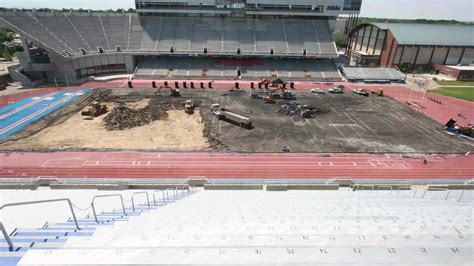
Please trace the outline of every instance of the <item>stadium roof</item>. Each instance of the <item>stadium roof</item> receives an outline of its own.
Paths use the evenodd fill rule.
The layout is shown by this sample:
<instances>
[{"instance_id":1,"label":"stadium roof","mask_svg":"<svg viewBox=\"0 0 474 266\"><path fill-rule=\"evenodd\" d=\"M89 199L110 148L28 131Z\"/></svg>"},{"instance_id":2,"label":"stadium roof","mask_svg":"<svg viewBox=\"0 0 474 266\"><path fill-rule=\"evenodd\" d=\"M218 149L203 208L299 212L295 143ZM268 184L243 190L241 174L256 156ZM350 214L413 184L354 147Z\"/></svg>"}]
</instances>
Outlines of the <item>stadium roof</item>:
<instances>
[{"instance_id":1,"label":"stadium roof","mask_svg":"<svg viewBox=\"0 0 474 266\"><path fill-rule=\"evenodd\" d=\"M434 45L457 46L474 46L474 25L450 25L428 24L413 24L391 23L375 23L373 24L381 29L388 29L393 33L399 44L406 45Z\"/></svg>"}]
</instances>

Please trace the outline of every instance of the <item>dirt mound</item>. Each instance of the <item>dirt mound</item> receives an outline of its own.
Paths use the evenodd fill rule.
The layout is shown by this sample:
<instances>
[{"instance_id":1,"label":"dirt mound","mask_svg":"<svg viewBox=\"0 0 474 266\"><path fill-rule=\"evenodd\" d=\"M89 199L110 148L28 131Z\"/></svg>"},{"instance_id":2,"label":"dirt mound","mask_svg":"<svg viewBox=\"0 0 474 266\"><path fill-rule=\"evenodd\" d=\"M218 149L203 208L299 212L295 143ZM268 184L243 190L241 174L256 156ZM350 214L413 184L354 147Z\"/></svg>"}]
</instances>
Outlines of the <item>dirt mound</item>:
<instances>
[{"instance_id":1,"label":"dirt mound","mask_svg":"<svg viewBox=\"0 0 474 266\"><path fill-rule=\"evenodd\" d=\"M156 120L165 119L168 117L168 111L170 107L169 105L163 105L156 101L151 101L145 108L139 109L133 109L124 105L120 105L120 106L116 108L105 117L106 129L110 131L115 130L121 130L133 128L143 126L148 124Z\"/></svg>"}]
</instances>

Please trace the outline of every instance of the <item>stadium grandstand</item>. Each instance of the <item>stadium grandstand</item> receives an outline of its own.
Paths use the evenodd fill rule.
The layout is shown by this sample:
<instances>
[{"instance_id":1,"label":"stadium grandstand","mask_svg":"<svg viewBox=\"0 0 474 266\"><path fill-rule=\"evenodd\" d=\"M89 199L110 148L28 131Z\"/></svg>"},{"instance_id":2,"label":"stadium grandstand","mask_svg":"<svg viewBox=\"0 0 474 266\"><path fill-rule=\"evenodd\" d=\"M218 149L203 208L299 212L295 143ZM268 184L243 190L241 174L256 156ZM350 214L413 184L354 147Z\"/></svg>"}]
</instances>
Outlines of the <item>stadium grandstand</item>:
<instances>
[{"instance_id":1,"label":"stadium grandstand","mask_svg":"<svg viewBox=\"0 0 474 266\"><path fill-rule=\"evenodd\" d=\"M0 25L18 33L22 36L23 46L29 48L19 55L22 68L21 74L31 79L64 80L74 83L85 81L88 77L118 73L134 74L143 78L162 78L239 79L283 78L301 80L336 81L342 79L333 62L338 56L332 34L335 19L341 14L353 16L359 14L361 1L349 0L321 1L261 1L257 0L239 1L142 1L136 0L137 13L119 13L5 12L0 14Z\"/></svg>"},{"instance_id":2,"label":"stadium grandstand","mask_svg":"<svg viewBox=\"0 0 474 266\"><path fill-rule=\"evenodd\" d=\"M345 67L341 67L341 71L348 81L354 82L377 83L405 83L405 75L395 68L371 67L349 67L343 66Z\"/></svg>"},{"instance_id":3,"label":"stadium grandstand","mask_svg":"<svg viewBox=\"0 0 474 266\"><path fill-rule=\"evenodd\" d=\"M376 23L363 23L354 27L349 34L349 48L346 52L350 59L351 65L362 66L372 66L391 67L396 66L399 68L433 70L437 64L442 65L468 65L474 63L474 25L453 25L419 24Z\"/></svg>"}]
</instances>

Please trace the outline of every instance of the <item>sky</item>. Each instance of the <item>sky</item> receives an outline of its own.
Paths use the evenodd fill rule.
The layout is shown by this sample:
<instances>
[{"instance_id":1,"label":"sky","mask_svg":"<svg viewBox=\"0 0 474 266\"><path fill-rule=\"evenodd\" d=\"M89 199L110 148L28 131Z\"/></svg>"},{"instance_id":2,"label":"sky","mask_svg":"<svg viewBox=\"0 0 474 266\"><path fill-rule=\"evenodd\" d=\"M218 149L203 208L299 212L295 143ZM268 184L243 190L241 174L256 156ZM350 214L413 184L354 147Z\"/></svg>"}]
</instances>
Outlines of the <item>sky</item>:
<instances>
[{"instance_id":1,"label":"sky","mask_svg":"<svg viewBox=\"0 0 474 266\"><path fill-rule=\"evenodd\" d=\"M363 0L363 4L361 16L366 17L392 18L413 19L421 18L428 19L453 19L463 21L474 21L474 0ZM0 0L0 7L33 8L45 7L58 9L65 8L104 9L130 8L134 6L134 0Z\"/></svg>"}]
</instances>

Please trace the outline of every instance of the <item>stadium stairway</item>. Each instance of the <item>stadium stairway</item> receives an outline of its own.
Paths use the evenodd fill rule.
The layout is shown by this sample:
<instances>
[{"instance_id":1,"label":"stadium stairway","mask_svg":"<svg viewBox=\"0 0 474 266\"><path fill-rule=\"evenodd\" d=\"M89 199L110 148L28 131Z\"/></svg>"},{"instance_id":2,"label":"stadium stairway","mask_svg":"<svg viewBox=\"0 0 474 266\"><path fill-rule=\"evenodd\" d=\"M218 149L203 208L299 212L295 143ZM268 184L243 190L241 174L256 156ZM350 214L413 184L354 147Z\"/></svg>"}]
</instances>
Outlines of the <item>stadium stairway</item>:
<instances>
[{"instance_id":1,"label":"stadium stairway","mask_svg":"<svg viewBox=\"0 0 474 266\"><path fill-rule=\"evenodd\" d=\"M459 201L462 195L440 191L426 191L422 194L408 190L396 194L391 191L353 191L345 188L338 191L281 191L277 192L261 191L200 191L174 203L138 213L134 216L124 217L116 213L102 213L103 224L97 225L89 219L81 220L82 225L89 230L74 231L70 222L51 225L52 235L45 229L30 232L20 231L22 237L31 237L30 233L39 234L42 238L58 240L32 247L21 260L20 265L116 265L120 264L129 265L238 265L272 264L339 265L344 264L375 265L471 265L473 250L473 201ZM67 228L70 237L61 228Z\"/></svg>"},{"instance_id":2,"label":"stadium stairway","mask_svg":"<svg viewBox=\"0 0 474 266\"><path fill-rule=\"evenodd\" d=\"M17 265L25 254L30 250L54 250L63 248L67 240L77 237L85 237L92 236L94 232L101 228L114 226L115 224L129 221L131 217L138 217L153 210L157 209L169 204L174 203L188 196L191 192L188 190L180 190L171 196L167 195L159 199L154 199L150 202L145 204L141 204L128 208L120 209L109 212L103 212L97 215L97 222L91 214L77 220L80 229L76 228L75 221L71 218L64 222L58 222L46 223L42 228L17 228L9 235L13 245L11 249L2 234L0 234L0 266Z\"/></svg>"}]
</instances>

